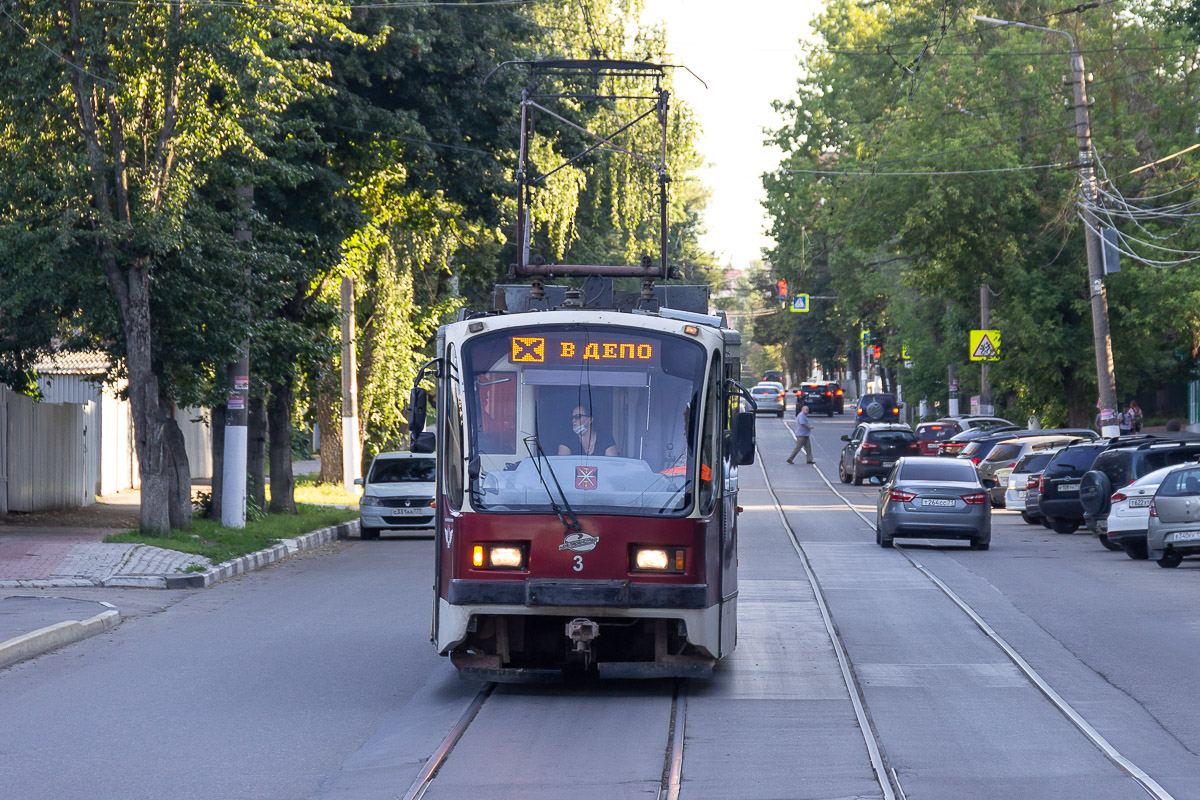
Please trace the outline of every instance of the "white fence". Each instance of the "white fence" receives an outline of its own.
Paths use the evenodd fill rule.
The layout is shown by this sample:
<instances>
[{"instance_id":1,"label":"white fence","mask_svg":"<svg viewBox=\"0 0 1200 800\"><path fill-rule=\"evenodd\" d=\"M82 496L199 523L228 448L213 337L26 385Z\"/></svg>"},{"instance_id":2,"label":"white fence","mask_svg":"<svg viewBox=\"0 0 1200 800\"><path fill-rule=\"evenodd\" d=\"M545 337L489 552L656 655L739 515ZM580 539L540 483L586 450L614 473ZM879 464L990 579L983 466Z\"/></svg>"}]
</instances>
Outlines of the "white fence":
<instances>
[{"instance_id":1,"label":"white fence","mask_svg":"<svg viewBox=\"0 0 1200 800\"><path fill-rule=\"evenodd\" d=\"M86 406L70 403L40 403L0 385L0 447L0 512L28 512L78 507L94 503L95 461L87 456L96 446Z\"/></svg>"}]
</instances>

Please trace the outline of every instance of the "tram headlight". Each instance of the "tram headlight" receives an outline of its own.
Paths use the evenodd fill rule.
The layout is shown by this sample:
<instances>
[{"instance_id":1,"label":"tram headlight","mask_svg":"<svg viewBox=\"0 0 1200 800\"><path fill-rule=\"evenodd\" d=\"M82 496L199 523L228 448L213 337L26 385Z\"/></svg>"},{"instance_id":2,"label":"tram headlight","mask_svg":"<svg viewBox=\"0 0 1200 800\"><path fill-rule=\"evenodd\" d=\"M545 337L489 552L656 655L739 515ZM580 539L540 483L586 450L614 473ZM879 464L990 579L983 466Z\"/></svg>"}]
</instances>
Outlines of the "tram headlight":
<instances>
[{"instance_id":1,"label":"tram headlight","mask_svg":"<svg viewBox=\"0 0 1200 800\"><path fill-rule=\"evenodd\" d=\"M488 543L474 545L472 552L472 564L475 568L488 569L524 569L526 559L526 548L518 544L508 543Z\"/></svg>"},{"instance_id":2,"label":"tram headlight","mask_svg":"<svg viewBox=\"0 0 1200 800\"><path fill-rule=\"evenodd\" d=\"M637 571L682 573L685 567L685 548L634 546L632 554L632 569Z\"/></svg>"}]
</instances>

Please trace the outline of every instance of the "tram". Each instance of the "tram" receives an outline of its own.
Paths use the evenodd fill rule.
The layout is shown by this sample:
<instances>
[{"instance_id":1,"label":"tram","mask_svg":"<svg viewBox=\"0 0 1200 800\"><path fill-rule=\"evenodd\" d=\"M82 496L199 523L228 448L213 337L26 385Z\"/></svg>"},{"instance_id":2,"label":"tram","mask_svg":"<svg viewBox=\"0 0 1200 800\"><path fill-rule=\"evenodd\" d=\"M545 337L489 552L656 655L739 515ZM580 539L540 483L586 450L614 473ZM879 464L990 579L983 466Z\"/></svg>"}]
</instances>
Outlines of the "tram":
<instances>
[{"instance_id":1,"label":"tram","mask_svg":"<svg viewBox=\"0 0 1200 800\"><path fill-rule=\"evenodd\" d=\"M705 676L736 644L738 467L754 463L754 400L740 384L740 337L720 316L708 315L708 287L670 284L675 272L667 262L667 121L670 98L662 80L666 66L646 62L554 60L522 63L530 78L522 92L515 263L508 274L530 283L497 285L491 312L465 313L438 331L436 356L420 370L409 402L412 449L437 454L435 594L431 640L463 675L501 681L536 680L576 673L615 677ZM637 266L547 264L529 257L532 198L546 177L600 148L635 158L659 184L659 260L644 255ZM597 135L542 105L549 98L578 104L598 101L596 86L650 106L618 134L649 118L658 120L658 162L616 143L615 134ZM561 122L596 139L593 146L539 175L528 153L536 119ZM431 431L427 431L427 378L436 381L437 403ZM616 280L642 285L640 291L620 291ZM578 278L582 285L554 284L553 280Z\"/></svg>"},{"instance_id":2,"label":"tram","mask_svg":"<svg viewBox=\"0 0 1200 800\"><path fill-rule=\"evenodd\" d=\"M417 379L435 378L438 398L432 431L424 432L425 388L417 386L412 399L414 449L426 449L433 438L438 456L433 644L465 675L509 682L593 671L604 677L678 677L707 675L736 644L738 467L754 462L754 412L740 410L739 399L754 403L740 384L739 334L716 317L662 306L655 311L586 308L568 299L549 310L473 316L440 329L436 356ZM510 286L509 295L530 287Z\"/></svg>"}]
</instances>

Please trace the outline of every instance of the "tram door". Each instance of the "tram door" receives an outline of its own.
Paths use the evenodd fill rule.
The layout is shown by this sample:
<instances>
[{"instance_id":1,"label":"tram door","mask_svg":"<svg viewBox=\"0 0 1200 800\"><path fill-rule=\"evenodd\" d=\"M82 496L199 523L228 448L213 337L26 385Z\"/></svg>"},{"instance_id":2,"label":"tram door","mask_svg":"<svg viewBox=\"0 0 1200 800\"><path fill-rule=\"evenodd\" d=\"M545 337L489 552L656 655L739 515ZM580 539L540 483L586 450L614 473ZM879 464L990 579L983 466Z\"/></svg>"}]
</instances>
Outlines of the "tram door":
<instances>
[{"instance_id":1,"label":"tram door","mask_svg":"<svg viewBox=\"0 0 1200 800\"><path fill-rule=\"evenodd\" d=\"M723 477L720 502L721 580L721 654L722 658L732 651L736 644L736 634L738 579L737 540L738 468L733 440L736 416L739 409L739 402L737 394L729 390L729 380L737 381L740 377L740 360L726 356L724 367L725 380L721 381L719 392L723 432L722 441L723 445L721 467Z\"/></svg>"}]
</instances>

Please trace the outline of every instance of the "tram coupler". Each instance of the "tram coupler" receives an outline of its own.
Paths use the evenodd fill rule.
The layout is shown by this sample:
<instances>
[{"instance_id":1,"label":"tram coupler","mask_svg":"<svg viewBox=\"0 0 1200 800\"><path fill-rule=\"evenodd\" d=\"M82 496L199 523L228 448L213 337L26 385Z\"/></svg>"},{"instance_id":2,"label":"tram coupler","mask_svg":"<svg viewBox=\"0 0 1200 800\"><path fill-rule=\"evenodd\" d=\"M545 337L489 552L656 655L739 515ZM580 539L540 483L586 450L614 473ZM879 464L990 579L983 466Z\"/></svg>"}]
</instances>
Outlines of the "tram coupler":
<instances>
[{"instance_id":1,"label":"tram coupler","mask_svg":"<svg viewBox=\"0 0 1200 800\"><path fill-rule=\"evenodd\" d=\"M590 665L592 658L592 641L600 635L599 623L585 618L575 618L565 625L565 635L572 641L572 654L582 656L585 666Z\"/></svg>"}]
</instances>

